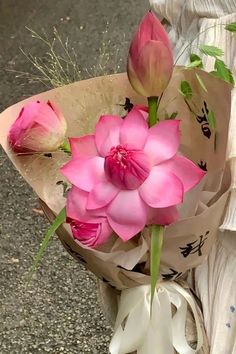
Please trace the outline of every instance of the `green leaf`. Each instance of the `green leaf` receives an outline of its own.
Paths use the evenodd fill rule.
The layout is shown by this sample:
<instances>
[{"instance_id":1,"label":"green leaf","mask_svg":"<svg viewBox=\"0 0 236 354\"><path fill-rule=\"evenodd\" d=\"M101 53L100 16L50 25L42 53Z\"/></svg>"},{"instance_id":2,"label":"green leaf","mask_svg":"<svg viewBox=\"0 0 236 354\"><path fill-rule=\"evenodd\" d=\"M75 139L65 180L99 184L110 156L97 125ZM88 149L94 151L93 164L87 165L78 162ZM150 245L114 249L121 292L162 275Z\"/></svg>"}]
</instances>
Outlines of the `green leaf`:
<instances>
[{"instance_id":1,"label":"green leaf","mask_svg":"<svg viewBox=\"0 0 236 354\"><path fill-rule=\"evenodd\" d=\"M66 208L64 207L60 212L55 219L53 223L48 230L45 235L42 243L39 250L34 259L33 264L31 270L29 274L29 281L30 281L40 262L42 258L43 254L46 249L51 238L58 228L65 222L66 218Z\"/></svg>"},{"instance_id":2,"label":"green leaf","mask_svg":"<svg viewBox=\"0 0 236 354\"><path fill-rule=\"evenodd\" d=\"M68 141L64 141L62 145L61 146L61 150L69 154L71 153L70 143Z\"/></svg>"},{"instance_id":3,"label":"green leaf","mask_svg":"<svg viewBox=\"0 0 236 354\"><path fill-rule=\"evenodd\" d=\"M216 58L221 56L225 53L219 48L214 46L205 45L201 45L200 48L199 48L202 53L206 55L211 56Z\"/></svg>"},{"instance_id":4,"label":"green leaf","mask_svg":"<svg viewBox=\"0 0 236 354\"><path fill-rule=\"evenodd\" d=\"M191 53L190 58L190 64L186 66L188 67L186 68L193 68L197 67L199 68L203 68L203 65L202 60L197 54L193 53Z\"/></svg>"},{"instance_id":5,"label":"green leaf","mask_svg":"<svg viewBox=\"0 0 236 354\"><path fill-rule=\"evenodd\" d=\"M215 71L211 72L212 75L225 81L229 83L234 85L235 82L234 81L233 75L231 71L222 60L218 59L216 59L215 64Z\"/></svg>"},{"instance_id":6,"label":"green leaf","mask_svg":"<svg viewBox=\"0 0 236 354\"><path fill-rule=\"evenodd\" d=\"M197 60L192 62L186 66L187 69L198 68L202 67L202 62L201 60Z\"/></svg>"},{"instance_id":7,"label":"green leaf","mask_svg":"<svg viewBox=\"0 0 236 354\"><path fill-rule=\"evenodd\" d=\"M179 91L183 96L184 98L188 100L192 98L193 92L192 94L192 89L190 85L187 81L181 81L180 89Z\"/></svg>"},{"instance_id":8,"label":"green leaf","mask_svg":"<svg viewBox=\"0 0 236 354\"><path fill-rule=\"evenodd\" d=\"M207 120L211 129L215 129L216 127L216 120L215 115L213 111L209 111L207 115Z\"/></svg>"},{"instance_id":9,"label":"green leaf","mask_svg":"<svg viewBox=\"0 0 236 354\"><path fill-rule=\"evenodd\" d=\"M200 85L203 89L206 93L207 91L207 89L203 81L200 76L196 73L196 77Z\"/></svg>"},{"instance_id":10,"label":"green leaf","mask_svg":"<svg viewBox=\"0 0 236 354\"><path fill-rule=\"evenodd\" d=\"M225 29L231 32L236 32L236 22L233 22L225 26Z\"/></svg>"},{"instance_id":11,"label":"green leaf","mask_svg":"<svg viewBox=\"0 0 236 354\"><path fill-rule=\"evenodd\" d=\"M173 120L177 117L178 113L179 112L173 112L170 116L166 110L165 112L165 119L168 120Z\"/></svg>"},{"instance_id":12,"label":"green leaf","mask_svg":"<svg viewBox=\"0 0 236 354\"><path fill-rule=\"evenodd\" d=\"M179 112L174 112L170 115L169 119L173 120L177 117L178 113Z\"/></svg>"},{"instance_id":13,"label":"green leaf","mask_svg":"<svg viewBox=\"0 0 236 354\"><path fill-rule=\"evenodd\" d=\"M154 296L159 275L160 268L161 252L163 243L164 227L162 226L156 225L152 225L151 230L151 255L150 264L151 284L151 309Z\"/></svg>"},{"instance_id":14,"label":"green leaf","mask_svg":"<svg viewBox=\"0 0 236 354\"><path fill-rule=\"evenodd\" d=\"M201 57L194 53L191 53L190 56L190 62L193 62L197 60L202 61Z\"/></svg>"}]
</instances>

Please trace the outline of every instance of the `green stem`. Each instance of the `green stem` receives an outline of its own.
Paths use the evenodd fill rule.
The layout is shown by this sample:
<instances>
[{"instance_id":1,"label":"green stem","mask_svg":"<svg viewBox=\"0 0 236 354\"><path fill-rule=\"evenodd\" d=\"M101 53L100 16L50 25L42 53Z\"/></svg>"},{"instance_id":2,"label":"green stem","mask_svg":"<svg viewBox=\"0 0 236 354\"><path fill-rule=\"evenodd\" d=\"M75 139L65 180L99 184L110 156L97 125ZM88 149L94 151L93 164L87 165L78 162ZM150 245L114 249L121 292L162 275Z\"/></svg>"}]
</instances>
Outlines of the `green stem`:
<instances>
[{"instance_id":1,"label":"green stem","mask_svg":"<svg viewBox=\"0 0 236 354\"><path fill-rule=\"evenodd\" d=\"M152 309L152 304L159 276L160 270L161 252L163 243L164 227L159 225L152 225L151 228L151 254L150 265L151 285L151 307Z\"/></svg>"},{"instance_id":2,"label":"green stem","mask_svg":"<svg viewBox=\"0 0 236 354\"><path fill-rule=\"evenodd\" d=\"M159 225L151 225L151 241L150 260L150 264L151 286L151 305L150 312L152 309L152 304L154 296L156 289L157 282L159 277L160 266L161 252L162 248L163 240L164 227ZM150 127L154 126L159 120L158 117L158 109L162 96L161 94L160 98L156 97L149 97L148 99L149 117L148 122Z\"/></svg>"},{"instance_id":3,"label":"green stem","mask_svg":"<svg viewBox=\"0 0 236 354\"><path fill-rule=\"evenodd\" d=\"M157 123L158 119L157 115L158 105L158 97L148 97L148 101L149 115L148 122L150 127L151 127Z\"/></svg>"}]
</instances>

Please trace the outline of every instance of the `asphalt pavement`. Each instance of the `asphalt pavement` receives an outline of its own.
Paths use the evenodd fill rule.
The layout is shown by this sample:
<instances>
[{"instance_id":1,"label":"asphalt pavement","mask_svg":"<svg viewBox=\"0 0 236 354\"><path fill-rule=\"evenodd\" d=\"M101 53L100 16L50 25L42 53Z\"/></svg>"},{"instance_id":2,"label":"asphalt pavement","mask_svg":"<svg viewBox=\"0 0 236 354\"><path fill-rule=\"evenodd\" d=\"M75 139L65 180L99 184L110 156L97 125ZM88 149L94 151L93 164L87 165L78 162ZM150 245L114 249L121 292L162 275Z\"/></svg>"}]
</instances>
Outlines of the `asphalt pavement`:
<instances>
[{"instance_id":1,"label":"asphalt pavement","mask_svg":"<svg viewBox=\"0 0 236 354\"><path fill-rule=\"evenodd\" d=\"M41 214L36 196L14 169L2 151L0 151L0 354L29 354L33 353L70 354L80 353L103 354L108 353L108 345L111 335L111 329L99 305L96 278L82 266L76 263L63 249L56 236L50 244L32 284L29 288L25 288L25 277L32 264L33 259L48 225L45 219ZM124 71L128 45L137 24L149 6L149 0L41 0L0 0L0 111L18 101L47 89L42 83L33 83L18 72L25 72L37 76L37 71L21 52L20 48L36 57L42 57L46 49L42 42L31 36L26 26L41 34L43 29L51 41L53 37L53 28L56 27L62 38L68 37L70 45L77 54L82 78L93 75L98 64L102 46L106 47L106 62L103 68L104 72Z\"/></svg>"}]
</instances>

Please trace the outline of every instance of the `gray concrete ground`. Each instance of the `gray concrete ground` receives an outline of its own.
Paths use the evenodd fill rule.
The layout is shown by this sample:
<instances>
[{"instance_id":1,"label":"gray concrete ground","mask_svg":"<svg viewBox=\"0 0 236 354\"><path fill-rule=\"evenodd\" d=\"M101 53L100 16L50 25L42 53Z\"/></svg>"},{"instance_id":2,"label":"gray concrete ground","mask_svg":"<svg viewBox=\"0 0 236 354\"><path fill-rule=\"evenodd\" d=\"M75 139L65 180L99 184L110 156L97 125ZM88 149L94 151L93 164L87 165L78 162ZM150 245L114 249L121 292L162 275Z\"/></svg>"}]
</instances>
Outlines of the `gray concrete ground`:
<instances>
[{"instance_id":1,"label":"gray concrete ground","mask_svg":"<svg viewBox=\"0 0 236 354\"><path fill-rule=\"evenodd\" d=\"M0 295L0 354L22 354L40 353L63 354L94 353L107 354L111 330L103 315L98 303L96 280L94 276L79 265L65 252L55 236L46 253L41 266L30 289L25 289L25 275L31 266L33 257L48 225L45 219L36 210L38 206L37 198L0 151ZM32 67L19 50L20 46L34 55L41 55L44 49L41 43L30 37L24 26L30 27L39 32L43 29L51 36L54 25L62 35L68 36L78 54L82 68L89 68L96 64L106 22L110 22L108 37L111 41L110 53L118 46L122 49L120 55L126 55L128 42L137 23L148 7L148 0L39 0L0 0L0 111L27 96L46 90L44 86L39 84L30 84L25 80L16 79L14 73L8 71L9 69L34 73ZM113 64L108 62L109 69L112 73ZM83 76L87 75L85 70Z\"/></svg>"}]
</instances>

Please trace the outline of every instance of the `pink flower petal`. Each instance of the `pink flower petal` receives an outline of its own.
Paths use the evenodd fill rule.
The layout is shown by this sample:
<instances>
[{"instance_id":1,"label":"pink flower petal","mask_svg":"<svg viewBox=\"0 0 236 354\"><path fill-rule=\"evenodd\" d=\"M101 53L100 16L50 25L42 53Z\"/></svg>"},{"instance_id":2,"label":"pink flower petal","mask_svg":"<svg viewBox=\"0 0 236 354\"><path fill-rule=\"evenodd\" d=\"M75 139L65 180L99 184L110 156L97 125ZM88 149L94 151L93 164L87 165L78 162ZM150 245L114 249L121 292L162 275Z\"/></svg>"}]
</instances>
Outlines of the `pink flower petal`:
<instances>
[{"instance_id":1,"label":"pink flower petal","mask_svg":"<svg viewBox=\"0 0 236 354\"><path fill-rule=\"evenodd\" d=\"M95 136L93 135L89 135L85 136L76 138L71 138L69 139L72 155L73 158L85 157L92 156L98 156L98 153L95 142Z\"/></svg>"},{"instance_id":2,"label":"pink flower petal","mask_svg":"<svg viewBox=\"0 0 236 354\"><path fill-rule=\"evenodd\" d=\"M184 187L184 192L186 192L200 182L200 180L204 177L205 173L203 170L196 165L190 160L185 157L181 156L175 156L175 157L159 165L159 166L163 171L170 172L174 173L181 181Z\"/></svg>"},{"instance_id":3,"label":"pink flower petal","mask_svg":"<svg viewBox=\"0 0 236 354\"><path fill-rule=\"evenodd\" d=\"M155 165L152 169L150 174L146 180L139 189L140 195L145 202L150 206L154 208L163 208L179 204L183 201L183 197L184 191L182 182L173 173L169 172L163 171L161 167Z\"/></svg>"},{"instance_id":4,"label":"pink flower petal","mask_svg":"<svg viewBox=\"0 0 236 354\"><path fill-rule=\"evenodd\" d=\"M84 216L86 213L86 207L88 195L88 193L79 189L78 188L73 186L70 190L67 195L67 204L66 208L67 214L67 218L69 218L75 220L84 220Z\"/></svg>"},{"instance_id":5,"label":"pink flower petal","mask_svg":"<svg viewBox=\"0 0 236 354\"><path fill-rule=\"evenodd\" d=\"M179 216L178 211L176 206L170 206L172 207L162 208L150 208L148 212L148 223L149 225L153 224L162 225L167 225L171 224L175 222L179 219Z\"/></svg>"},{"instance_id":6,"label":"pink flower petal","mask_svg":"<svg viewBox=\"0 0 236 354\"><path fill-rule=\"evenodd\" d=\"M162 121L157 124L149 129L149 134L144 150L149 156L153 165L155 165L171 158L175 155L179 147L180 141L180 132L179 128L180 120L168 120L166 121Z\"/></svg>"},{"instance_id":7,"label":"pink flower petal","mask_svg":"<svg viewBox=\"0 0 236 354\"><path fill-rule=\"evenodd\" d=\"M130 50L130 54L135 58L139 57L140 50L147 42L151 40L160 41L168 48L171 53L172 49L172 48L170 40L167 33L166 32L164 27L158 19L153 13L149 11L143 18L133 39L131 45Z\"/></svg>"},{"instance_id":8,"label":"pink flower petal","mask_svg":"<svg viewBox=\"0 0 236 354\"><path fill-rule=\"evenodd\" d=\"M150 40L141 48L140 53L138 60L137 70L137 74L144 89L146 93L146 97L160 96L167 86L170 80L173 70L173 57L172 53L167 46L160 41Z\"/></svg>"},{"instance_id":9,"label":"pink flower petal","mask_svg":"<svg viewBox=\"0 0 236 354\"><path fill-rule=\"evenodd\" d=\"M109 182L102 182L98 184L97 184L89 194L88 200L87 209L95 209L100 208L105 206L113 200L118 193L119 189Z\"/></svg>"},{"instance_id":10,"label":"pink flower petal","mask_svg":"<svg viewBox=\"0 0 236 354\"><path fill-rule=\"evenodd\" d=\"M53 110L57 116L59 120L65 127L66 130L66 123L65 118L61 111L59 109L55 104L56 103L49 101L51 100L48 100L47 105L49 105Z\"/></svg>"},{"instance_id":11,"label":"pink flower petal","mask_svg":"<svg viewBox=\"0 0 236 354\"><path fill-rule=\"evenodd\" d=\"M146 122L148 119L149 111L147 106L141 105L136 105L135 104L134 109L137 109L142 115Z\"/></svg>"},{"instance_id":12,"label":"pink flower petal","mask_svg":"<svg viewBox=\"0 0 236 354\"><path fill-rule=\"evenodd\" d=\"M134 65L130 54L128 58L127 69L127 73L129 81L134 90L140 94L142 96L146 96L147 93L146 92L142 84L134 67Z\"/></svg>"},{"instance_id":13,"label":"pink flower petal","mask_svg":"<svg viewBox=\"0 0 236 354\"><path fill-rule=\"evenodd\" d=\"M133 149L143 149L144 145L145 145L148 134L148 125L140 111L134 108L133 108L130 113L126 116L121 127L120 132L120 140L121 144L126 145Z\"/></svg>"},{"instance_id":14,"label":"pink flower petal","mask_svg":"<svg viewBox=\"0 0 236 354\"><path fill-rule=\"evenodd\" d=\"M97 223L85 223L77 220L73 220L69 219L66 221L70 223L70 224L73 236L75 239L84 245L90 248L94 248L108 241L113 231L109 225L106 218L100 218L100 221Z\"/></svg>"},{"instance_id":15,"label":"pink flower petal","mask_svg":"<svg viewBox=\"0 0 236 354\"><path fill-rule=\"evenodd\" d=\"M109 152L111 148L120 144L120 128L123 122L122 118L118 116L114 116L110 115L111 116L102 116L96 126L95 136L95 140L97 148L101 156L105 157Z\"/></svg>"},{"instance_id":16,"label":"pink flower petal","mask_svg":"<svg viewBox=\"0 0 236 354\"><path fill-rule=\"evenodd\" d=\"M108 221L113 230L125 241L126 241L133 237L143 229L146 223L147 219L147 209L145 204L140 197L137 189L132 191L121 191L116 197L110 204L107 210L107 215Z\"/></svg>"},{"instance_id":17,"label":"pink flower petal","mask_svg":"<svg viewBox=\"0 0 236 354\"><path fill-rule=\"evenodd\" d=\"M95 211L88 211L86 208L88 197L88 193L79 189L79 188L76 187L74 185L68 193L67 198L66 212L67 210L67 218L73 219L74 220L78 220L82 222L88 222L93 223L100 222L101 218L105 216L105 214L104 209L100 209Z\"/></svg>"},{"instance_id":18,"label":"pink flower petal","mask_svg":"<svg viewBox=\"0 0 236 354\"><path fill-rule=\"evenodd\" d=\"M85 191L90 192L96 184L106 180L104 170L104 158L98 157L83 158L77 159L73 159L64 166L61 169L62 174L73 184L77 187Z\"/></svg>"},{"instance_id":19,"label":"pink flower petal","mask_svg":"<svg viewBox=\"0 0 236 354\"><path fill-rule=\"evenodd\" d=\"M108 223L106 218L106 221L103 222L101 226L102 228L101 232L99 236L99 238L96 244L96 246L98 246L103 244L107 242L113 233L113 231L109 224Z\"/></svg>"}]
</instances>

